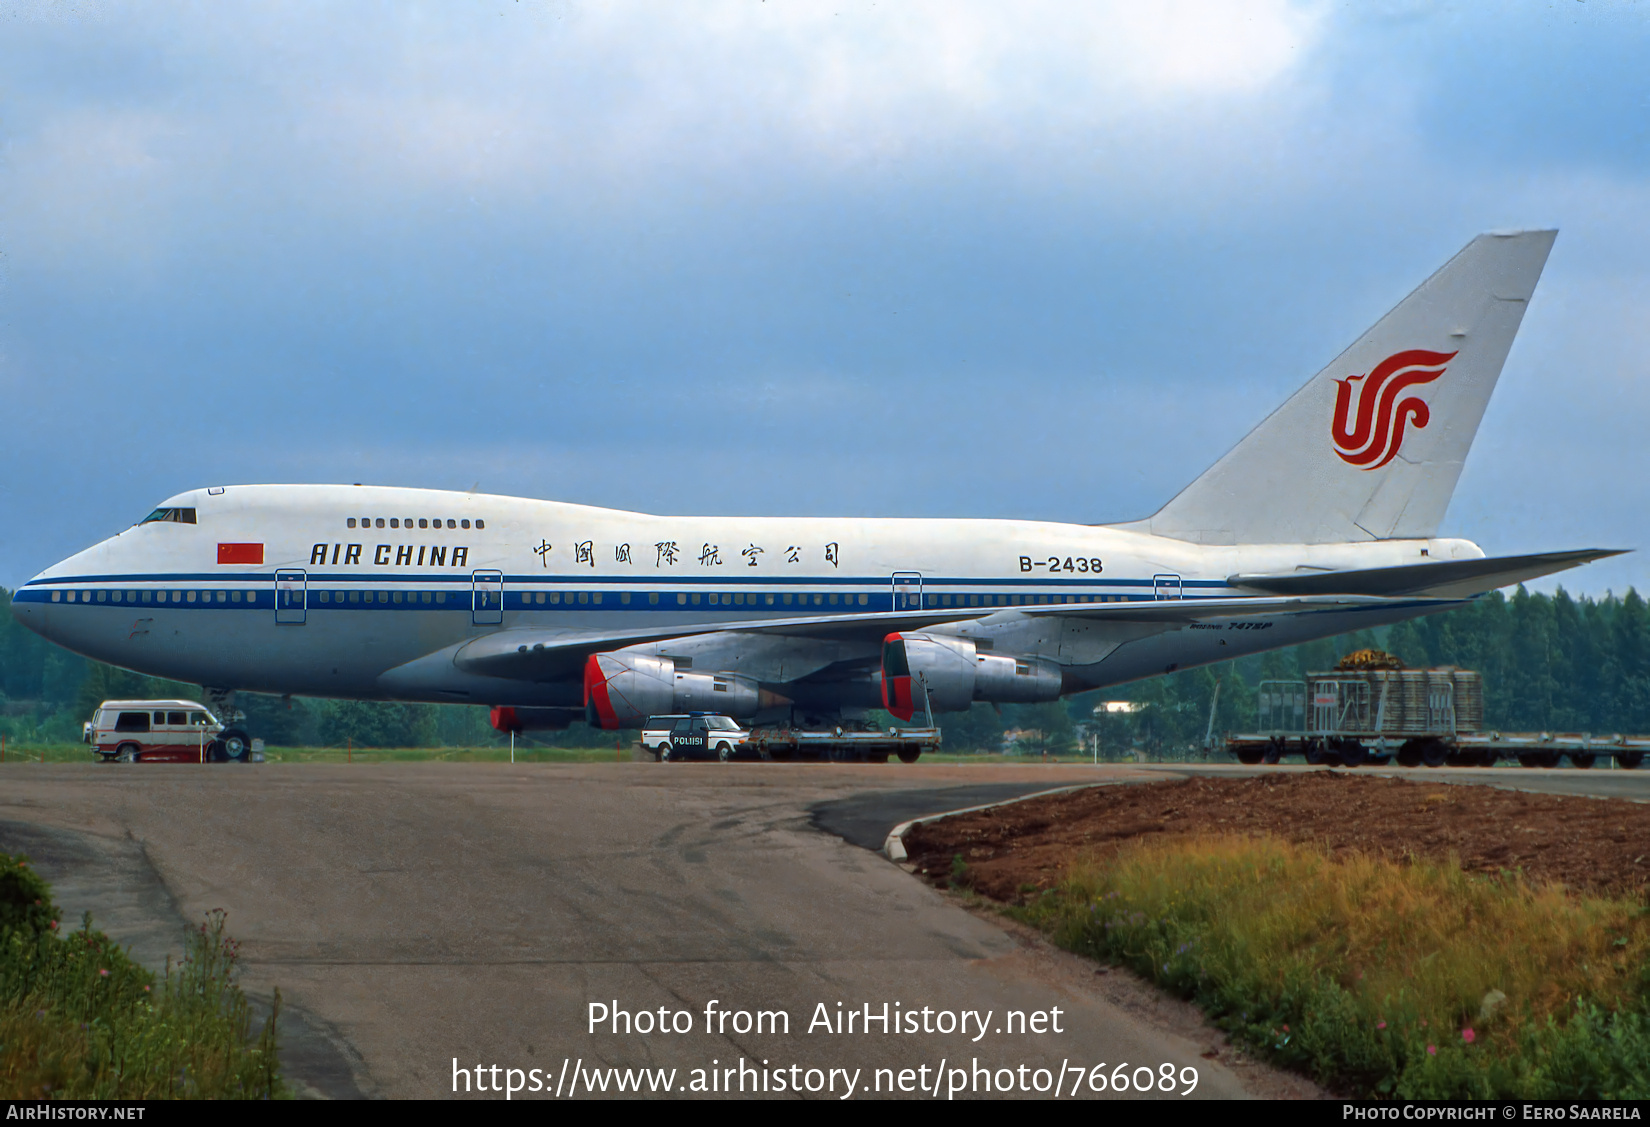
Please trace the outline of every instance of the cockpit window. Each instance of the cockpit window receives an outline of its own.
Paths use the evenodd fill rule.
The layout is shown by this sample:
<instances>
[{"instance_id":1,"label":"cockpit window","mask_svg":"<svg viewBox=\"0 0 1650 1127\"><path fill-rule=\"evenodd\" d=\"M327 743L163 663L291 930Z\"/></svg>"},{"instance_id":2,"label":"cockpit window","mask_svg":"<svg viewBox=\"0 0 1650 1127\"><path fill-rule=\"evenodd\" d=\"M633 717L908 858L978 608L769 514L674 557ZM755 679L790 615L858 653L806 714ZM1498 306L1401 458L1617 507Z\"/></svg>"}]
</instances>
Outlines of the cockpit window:
<instances>
[{"instance_id":1,"label":"cockpit window","mask_svg":"<svg viewBox=\"0 0 1650 1127\"><path fill-rule=\"evenodd\" d=\"M193 524L197 523L197 511L194 507L182 508L172 508L162 507L154 510L139 523L144 524L155 522L171 522Z\"/></svg>"}]
</instances>

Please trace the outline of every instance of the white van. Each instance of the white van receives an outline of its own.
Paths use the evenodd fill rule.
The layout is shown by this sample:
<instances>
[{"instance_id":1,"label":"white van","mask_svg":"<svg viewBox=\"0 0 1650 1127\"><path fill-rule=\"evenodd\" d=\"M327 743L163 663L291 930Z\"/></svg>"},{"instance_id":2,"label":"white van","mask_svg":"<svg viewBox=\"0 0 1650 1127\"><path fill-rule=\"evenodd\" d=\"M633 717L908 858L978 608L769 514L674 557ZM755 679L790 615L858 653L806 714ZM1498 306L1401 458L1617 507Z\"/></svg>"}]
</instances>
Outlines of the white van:
<instances>
[{"instance_id":1,"label":"white van","mask_svg":"<svg viewBox=\"0 0 1650 1127\"><path fill-rule=\"evenodd\" d=\"M251 744L243 730L227 728L201 703L185 700L104 700L84 729L84 737L102 761L201 762L246 761Z\"/></svg>"}]
</instances>

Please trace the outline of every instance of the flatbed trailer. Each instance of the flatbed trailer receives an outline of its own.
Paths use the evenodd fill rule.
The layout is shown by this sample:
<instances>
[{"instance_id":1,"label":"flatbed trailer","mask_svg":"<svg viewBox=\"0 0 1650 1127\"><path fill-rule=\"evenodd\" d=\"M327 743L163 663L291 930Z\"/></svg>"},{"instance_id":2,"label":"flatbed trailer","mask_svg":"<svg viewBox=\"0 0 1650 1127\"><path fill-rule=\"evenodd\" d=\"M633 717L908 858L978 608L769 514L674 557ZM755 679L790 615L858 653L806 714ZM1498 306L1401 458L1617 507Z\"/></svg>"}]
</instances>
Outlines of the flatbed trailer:
<instances>
[{"instance_id":1,"label":"flatbed trailer","mask_svg":"<svg viewBox=\"0 0 1650 1127\"><path fill-rule=\"evenodd\" d=\"M1631 769L1639 767L1650 748L1650 736L1596 735L1584 733L1535 733L1487 732L1446 734L1424 739L1396 739L1374 731L1322 735L1282 732L1232 733L1225 735L1225 749L1245 764L1276 764L1291 756L1300 756L1309 764L1382 765L1396 759L1400 766L1493 766L1506 758L1526 767L1557 767L1567 755L1574 767L1590 768L1601 758L1614 758L1617 767Z\"/></svg>"},{"instance_id":2,"label":"flatbed trailer","mask_svg":"<svg viewBox=\"0 0 1650 1127\"><path fill-rule=\"evenodd\" d=\"M1592 768L1601 756L1628 770L1639 767L1650 748L1650 736L1569 732L1507 732L1482 730L1483 700L1482 680L1476 672L1451 668L1419 670L1383 669L1345 669L1309 674L1304 681L1263 681L1258 692L1258 730L1224 735L1225 749L1244 764L1274 764L1297 754L1310 764L1384 764L1395 758L1400 766L1492 766L1504 759L1514 759L1525 767L1557 767L1566 755L1574 767Z\"/></svg>"},{"instance_id":3,"label":"flatbed trailer","mask_svg":"<svg viewBox=\"0 0 1650 1127\"><path fill-rule=\"evenodd\" d=\"M886 763L891 755L906 763L914 763L924 751L937 751L941 745L941 730L936 726L892 727L886 730L857 731L842 729L815 731L784 728L752 730L745 751L754 751L764 760L820 759L841 762L865 762Z\"/></svg>"}]
</instances>

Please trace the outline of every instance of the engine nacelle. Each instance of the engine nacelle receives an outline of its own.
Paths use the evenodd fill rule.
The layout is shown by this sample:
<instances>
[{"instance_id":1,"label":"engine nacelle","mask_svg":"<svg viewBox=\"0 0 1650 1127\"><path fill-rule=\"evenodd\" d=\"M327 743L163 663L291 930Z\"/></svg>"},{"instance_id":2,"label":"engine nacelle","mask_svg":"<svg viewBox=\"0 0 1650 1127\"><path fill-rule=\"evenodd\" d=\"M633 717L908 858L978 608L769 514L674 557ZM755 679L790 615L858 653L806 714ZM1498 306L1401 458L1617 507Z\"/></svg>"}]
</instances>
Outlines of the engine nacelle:
<instances>
[{"instance_id":1,"label":"engine nacelle","mask_svg":"<svg viewBox=\"0 0 1650 1127\"><path fill-rule=\"evenodd\" d=\"M498 706L490 709L489 716L490 723L496 730L506 733L519 733L531 730L565 730L573 720L578 718L576 711L566 708L508 706Z\"/></svg>"},{"instance_id":2,"label":"engine nacelle","mask_svg":"<svg viewBox=\"0 0 1650 1127\"><path fill-rule=\"evenodd\" d=\"M926 701L930 711L964 711L975 701L1026 703L1058 699L1063 678L1057 665L1044 659L980 652L972 639L940 635L894 633L887 636L883 644L881 676L884 709L902 720L910 720Z\"/></svg>"},{"instance_id":3,"label":"engine nacelle","mask_svg":"<svg viewBox=\"0 0 1650 1127\"><path fill-rule=\"evenodd\" d=\"M586 719L591 726L609 730L640 727L649 716L697 711L718 713L741 719L754 715L767 697L751 679L733 674L678 672L672 658L625 651L592 655L587 659L584 676Z\"/></svg>"}]
</instances>

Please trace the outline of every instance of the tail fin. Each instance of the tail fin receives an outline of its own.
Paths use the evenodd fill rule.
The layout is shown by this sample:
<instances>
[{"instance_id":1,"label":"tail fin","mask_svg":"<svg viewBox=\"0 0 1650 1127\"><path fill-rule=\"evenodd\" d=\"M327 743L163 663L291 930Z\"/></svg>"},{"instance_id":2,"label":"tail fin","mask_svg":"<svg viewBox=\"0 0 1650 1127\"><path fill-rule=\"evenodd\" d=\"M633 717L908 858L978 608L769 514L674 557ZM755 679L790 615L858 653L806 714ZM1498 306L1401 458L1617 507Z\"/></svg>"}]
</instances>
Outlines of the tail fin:
<instances>
[{"instance_id":1,"label":"tail fin","mask_svg":"<svg viewBox=\"0 0 1650 1127\"><path fill-rule=\"evenodd\" d=\"M1212 544L1342 541L1431 537L1441 522L1479 424L1556 235L1556 230L1480 235L1150 519L1124 526L1191 541Z\"/></svg>"}]
</instances>

